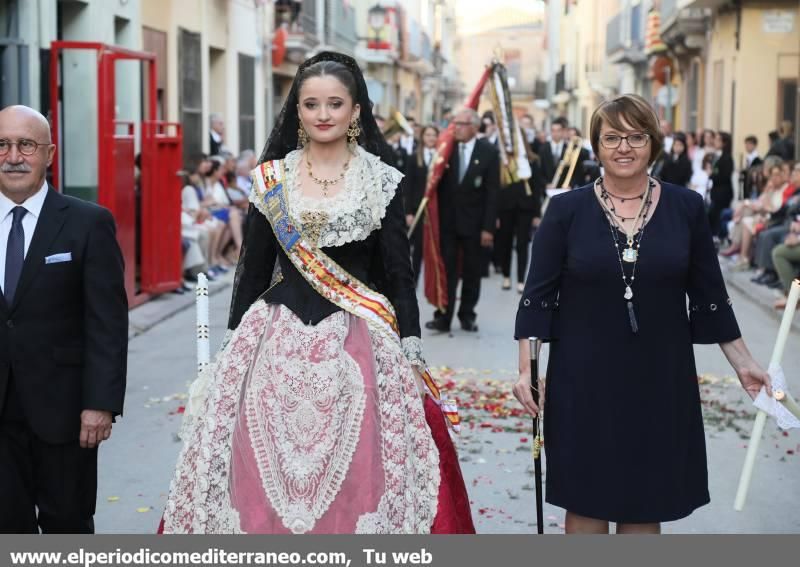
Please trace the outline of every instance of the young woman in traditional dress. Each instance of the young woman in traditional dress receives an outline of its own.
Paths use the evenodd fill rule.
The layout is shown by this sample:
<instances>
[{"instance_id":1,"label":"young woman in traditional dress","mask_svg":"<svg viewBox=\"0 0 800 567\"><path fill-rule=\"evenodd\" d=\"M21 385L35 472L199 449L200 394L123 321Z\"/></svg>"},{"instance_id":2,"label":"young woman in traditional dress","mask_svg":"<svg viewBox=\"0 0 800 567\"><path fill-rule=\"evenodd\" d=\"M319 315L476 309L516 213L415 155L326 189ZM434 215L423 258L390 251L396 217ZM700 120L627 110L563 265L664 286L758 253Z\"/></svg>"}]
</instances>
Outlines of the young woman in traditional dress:
<instances>
[{"instance_id":1,"label":"young woman in traditional dress","mask_svg":"<svg viewBox=\"0 0 800 567\"><path fill-rule=\"evenodd\" d=\"M364 79L354 59L326 51L303 63L254 174L247 233L237 269L226 340L214 363L194 386L180 454L164 517L164 533L474 533L469 504L439 394L425 369L402 197L402 174L387 164L389 150L375 122Z\"/></svg>"}]
</instances>

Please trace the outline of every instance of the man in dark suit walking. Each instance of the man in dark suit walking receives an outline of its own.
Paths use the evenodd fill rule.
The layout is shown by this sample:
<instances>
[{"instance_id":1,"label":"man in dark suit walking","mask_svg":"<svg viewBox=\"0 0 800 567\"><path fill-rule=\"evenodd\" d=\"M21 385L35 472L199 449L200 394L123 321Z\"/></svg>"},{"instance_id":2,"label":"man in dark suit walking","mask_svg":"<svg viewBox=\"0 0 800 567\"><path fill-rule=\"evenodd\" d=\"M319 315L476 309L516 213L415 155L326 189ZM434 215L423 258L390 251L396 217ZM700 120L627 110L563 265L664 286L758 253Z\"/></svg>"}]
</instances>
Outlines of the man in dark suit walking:
<instances>
[{"instance_id":1,"label":"man in dark suit walking","mask_svg":"<svg viewBox=\"0 0 800 567\"><path fill-rule=\"evenodd\" d=\"M496 195L499 182L499 157L497 148L485 140L475 138L481 120L476 111L465 109L456 114L454 121L456 146L438 189L441 248L447 274L448 290L448 307L445 313L437 312L433 320L426 323L426 328L444 332L449 332L455 310L456 290L459 278L459 264L461 268L461 298L458 314L462 329L473 332L478 330L475 310L480 294L482 248L491 247L496 223Z\"/></svg>"},{"instance_id":2,"label":"man in dark suit walking","mask_svg":"<svg viewBox=\"0 0 800 567\"><path fill-rule=\"evenodd\" d=\"M565 186L569 167L564 167L558 181L552 182L559 164L563 158L570 140L569 131L569 124L566 118L558 117L551 123L551 139L546 143L540 145L539 154L541 161L542 172L550 188L561 188ZM573 188L583 185L584 174L583 169L583 161L587 160L589 156L585 149L581 148L575 169L569 183L569 187Z\"/></svg>"},{"instance_id":3,"label":"man in dark suit walking","mask_svg":"<svg viewBox=\"0 0 800 567\"><path fill-rule=\"evenodd\" d=\"M97 480L97 446L110 437L113 417L122 413L126 374L128 314L123 274L123 260L115 235L114 219L105 208L60 194L49 187L44 177L55 153L47 120L35 110L22 106L11 106L0 111L0 349L0 533L93 533Z\"/></svg>"}]
</instances>

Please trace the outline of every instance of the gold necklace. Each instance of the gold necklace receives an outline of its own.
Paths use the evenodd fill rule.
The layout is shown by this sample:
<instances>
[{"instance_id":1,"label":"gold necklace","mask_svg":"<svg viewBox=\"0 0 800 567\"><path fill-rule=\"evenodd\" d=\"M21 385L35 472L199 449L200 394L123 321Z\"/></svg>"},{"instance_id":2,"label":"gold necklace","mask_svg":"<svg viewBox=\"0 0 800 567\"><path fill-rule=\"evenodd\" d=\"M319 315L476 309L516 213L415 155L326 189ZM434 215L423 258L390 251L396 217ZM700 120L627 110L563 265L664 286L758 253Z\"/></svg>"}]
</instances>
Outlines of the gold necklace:
<instances>
[{"instance_id":1,"label":"gold necklace","mask_svg":"<svg viewBox=\"0 0 800 567\"><path fill-rule=\"evenodd\" d=\"M341 174L337 177L333 179L324 179L315 177L312 171L312 167L307 151L306 154L306 164L309 177L316 183L322 186L323 197L328 197L328 186L337 184L340 181L344 179L349 166L350 156L348 158L343 167Z\"/></svg>"}]
</instances>

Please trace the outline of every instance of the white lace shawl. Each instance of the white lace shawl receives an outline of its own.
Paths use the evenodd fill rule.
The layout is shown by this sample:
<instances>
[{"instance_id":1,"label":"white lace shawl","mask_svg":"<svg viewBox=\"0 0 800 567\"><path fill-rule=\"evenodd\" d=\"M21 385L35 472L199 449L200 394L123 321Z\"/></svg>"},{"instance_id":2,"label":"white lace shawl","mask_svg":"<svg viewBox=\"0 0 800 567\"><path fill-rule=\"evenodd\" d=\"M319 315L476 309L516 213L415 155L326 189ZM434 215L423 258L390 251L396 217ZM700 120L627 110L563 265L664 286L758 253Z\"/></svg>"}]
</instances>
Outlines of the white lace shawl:
<instances>
[{"instance_id":1,"label":"white lace shawl","mask_svg":"<svg viewBox=\"0 0 800 567\"><path fill-rule=\"evenodd\" d=\"M294 220L302 228L301 213L305 211L322 211L328 214L328 222L322 227L316 244L320 247L340 246L350 242L366 239L370 233L381 227L381 222L403 176L401 172L385 163L377 156L370 153L359 146L356 155L351 161L344 180L344 189L331 198L317 199L303 196L297 186L297 168L302 166L303 150L292 151L285 157L286 187L289 193L289 211Z\"/></svg>"},{"instance_id":2,"label":"white lace shawl","mask_svg":"<svg viewBox=\"0 0 800 567\"><path fill-rule=\"evenodd\" d=\"M350 242L366 239L372 232L381 228L381 222L403 176L401 172L385 163L377 156L358 146L356 156L352 159L344 180L344 189L331 198L319 199L304 196L297 185L297 168L303 166L303 150L292 151L285 157L284 164L286 175L285 183L288 194L288 206L291 217L308 238L312 230L303 230L303 213L319 211L327 213L328 221L320 230L316 245L320 247L340 246ZM420 367L425 367L421 337L407 337L402 339L403 349L411 364ZM255 196L255 192L251 192L251 201Z\"/></svg>"}]
</instances>

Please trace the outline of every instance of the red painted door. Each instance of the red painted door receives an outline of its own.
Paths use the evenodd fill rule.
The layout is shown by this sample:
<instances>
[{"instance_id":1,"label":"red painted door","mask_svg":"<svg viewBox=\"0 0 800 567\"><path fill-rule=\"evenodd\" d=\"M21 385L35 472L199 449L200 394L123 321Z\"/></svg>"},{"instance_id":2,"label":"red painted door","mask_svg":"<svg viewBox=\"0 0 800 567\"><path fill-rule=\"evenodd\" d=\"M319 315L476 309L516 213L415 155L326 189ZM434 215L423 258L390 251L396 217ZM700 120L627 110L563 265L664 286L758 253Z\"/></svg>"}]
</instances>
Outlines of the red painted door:
<instances>
[{"instance_id":1,"label":"red painted door","mask_svg":"<svg viewBox=\"0 0 800 567\"><path fill-rule=\"evenodd\" d=\"M182 129L181 124L156 121L149 121L142 124L141 187L141 266L140 281L141 291L145 293L162 293L180 287L182 280L181 211Z\"/></svg>"}]
</instances>

